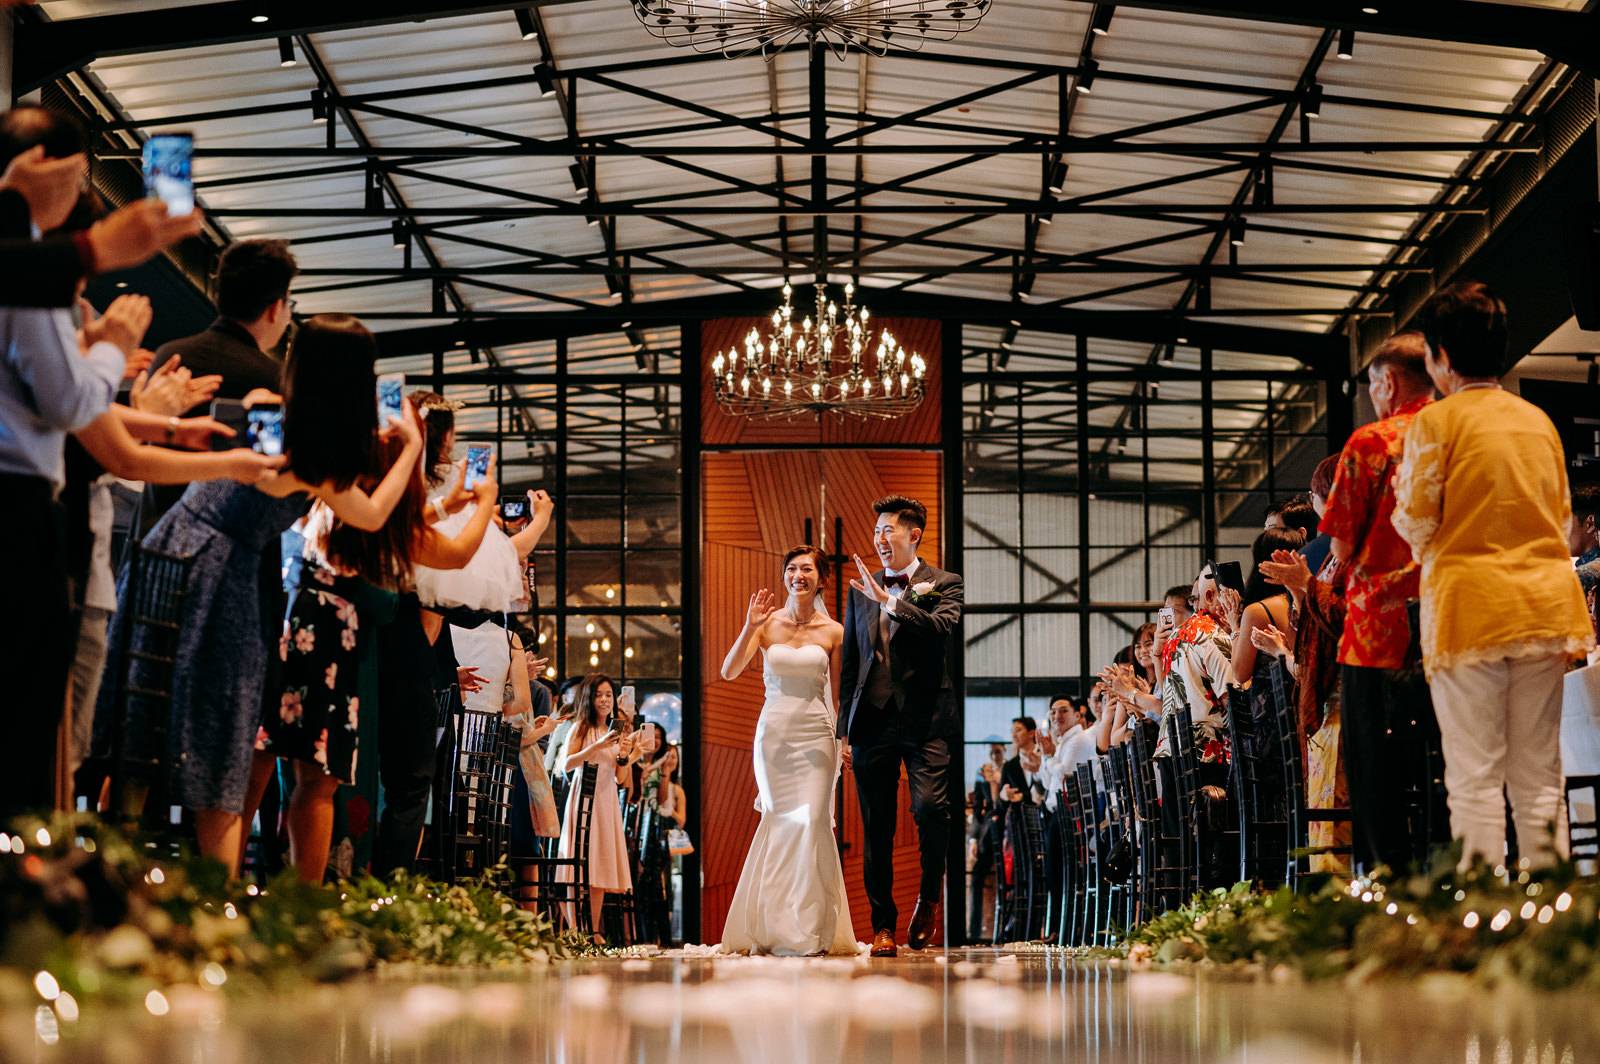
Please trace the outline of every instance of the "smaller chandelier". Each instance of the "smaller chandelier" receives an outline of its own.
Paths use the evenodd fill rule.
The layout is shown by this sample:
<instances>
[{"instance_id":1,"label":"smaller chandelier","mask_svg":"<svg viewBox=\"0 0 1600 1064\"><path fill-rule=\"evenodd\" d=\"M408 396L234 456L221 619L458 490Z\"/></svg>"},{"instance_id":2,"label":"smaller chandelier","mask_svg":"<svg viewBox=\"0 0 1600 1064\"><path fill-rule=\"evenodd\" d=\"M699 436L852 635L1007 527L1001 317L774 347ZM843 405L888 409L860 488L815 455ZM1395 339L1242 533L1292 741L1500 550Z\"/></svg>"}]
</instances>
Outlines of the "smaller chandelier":
<instances>
[{"instance_id":1,"label":"smaller chandelier","mask_svg":"<svg viewBox=\"0 0 1600 1064\"><path fill-rule=\"evenodd\" d=\"M821 44L841 58L853 49L881 56L893 47L920 49L926 41L947 41L976 27L993 0L631 0L635 15L650 33L671 45L738 58L759 51L766 60L803 41L810 50Z\"/></svg>"},{"instance_id":2,"label":"smaller chandelier","mask_svg":"<svg viewBox=\"0 0 1600 1064\"><path fill-rule=\"evenodd\" d=\"M888 330L868 331L869 311L854 304L854 284L846 284L842 309L828 299L825 284L815 284L815 317L806 317L797 325L792 321L791 285L783 285L784 304L772 314L769 334L765 337L753 327L745 338L742 353L736 345L713 359L713 392L718 405L729 414L760 420L792 419L808 413L819 419L825 412L864 420L897 418L917 408L924 399L926 364L921 356L901 346Z\"/></svg>"}]
</instances>

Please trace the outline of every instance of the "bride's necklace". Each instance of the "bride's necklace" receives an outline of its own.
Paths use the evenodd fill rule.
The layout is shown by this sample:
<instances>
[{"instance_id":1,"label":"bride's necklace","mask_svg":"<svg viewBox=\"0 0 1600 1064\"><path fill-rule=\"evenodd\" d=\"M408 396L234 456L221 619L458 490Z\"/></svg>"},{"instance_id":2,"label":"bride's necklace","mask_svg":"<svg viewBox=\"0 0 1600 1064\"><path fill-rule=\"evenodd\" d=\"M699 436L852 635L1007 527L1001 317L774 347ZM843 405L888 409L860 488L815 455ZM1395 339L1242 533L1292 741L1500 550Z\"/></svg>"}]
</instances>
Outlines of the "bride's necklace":
<instances>
[{"instance_id":1,"label":"bride's necklace","mask_svg":"<svg viewBox=\"0 0 1600 1064\"><path fill-rule=\"evenodd\" d=\"M785 609L786 614L788 615L794 625L799 628L807 628L813 626L816 622L818 618L818 612L814 607L811 614L807 619L803 620L799 618L797 609L791 605Z\"/></svg>"}]
</instances>

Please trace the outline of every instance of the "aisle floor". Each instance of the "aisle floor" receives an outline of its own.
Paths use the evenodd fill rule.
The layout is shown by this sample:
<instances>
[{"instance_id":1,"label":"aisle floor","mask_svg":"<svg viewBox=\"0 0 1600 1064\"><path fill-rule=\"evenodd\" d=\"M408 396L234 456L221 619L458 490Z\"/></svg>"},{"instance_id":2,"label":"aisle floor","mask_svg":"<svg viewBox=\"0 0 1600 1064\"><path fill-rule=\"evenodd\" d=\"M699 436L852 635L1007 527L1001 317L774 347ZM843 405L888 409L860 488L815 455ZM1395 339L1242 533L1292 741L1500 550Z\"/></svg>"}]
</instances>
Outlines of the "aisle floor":
<instances>
[{"instance_id":1,"label":"aisle floor","mask_svg":"<svg viewBox=\"0 0 1600 1064\"><path fill-rule=\"evenodd\" d=\"M1518 989L1482 990L1455 978L1354 987L1252 978L1144 972L1047 953L964 950L879 960L651 958L582 960L508 974L394 972L342 985L313 987L285 998L241 1001L198 990L172 993L167 1015L87 1009L79 1023L57 1025L25 1009L0 1013L0 1060L289 1064L312 1061L454 1064L679 1064L802 1064L808 1062L1086 1061L1107 1064L1576 1064L1600 1059L1600 1003L1593 996L1549 995Z\"/></svg>"}]
</instances>

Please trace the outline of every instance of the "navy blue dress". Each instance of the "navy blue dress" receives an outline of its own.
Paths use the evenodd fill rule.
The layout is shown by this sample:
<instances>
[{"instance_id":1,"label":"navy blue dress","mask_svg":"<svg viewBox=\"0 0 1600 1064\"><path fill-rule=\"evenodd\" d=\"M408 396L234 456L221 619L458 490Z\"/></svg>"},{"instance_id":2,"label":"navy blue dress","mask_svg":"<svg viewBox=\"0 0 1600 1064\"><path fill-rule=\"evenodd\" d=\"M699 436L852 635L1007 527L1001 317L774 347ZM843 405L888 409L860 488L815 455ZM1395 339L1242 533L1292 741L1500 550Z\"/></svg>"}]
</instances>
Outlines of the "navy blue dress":
<instances>
[{"instance_id":1,"label":"navy blue dress","mask_svg":"<svg viewBox=\"0 0 1600 1064\"><path fill-rule=\"evenodd\" d=\"M269 686L269 635L273 655L283 616L265 617L280 589L265 587L263 572L278 572L279 536L308 511L311 500L301 493L282 500L233 481L193 483L143 540L145 547L194 558L186 591L174 667L167 757L171 802L190 808L242 812L264 696ZM130 757L152 757L146 701L129 695L126 747ZM103 684L97 723L109 720L116 684ZM135 654L129 654L129 687L140 684L143 665ZM115 616L110 646L117 645L124 613ZM128 574L119 575L119 600Z\"/></svg>"}]
</instances>

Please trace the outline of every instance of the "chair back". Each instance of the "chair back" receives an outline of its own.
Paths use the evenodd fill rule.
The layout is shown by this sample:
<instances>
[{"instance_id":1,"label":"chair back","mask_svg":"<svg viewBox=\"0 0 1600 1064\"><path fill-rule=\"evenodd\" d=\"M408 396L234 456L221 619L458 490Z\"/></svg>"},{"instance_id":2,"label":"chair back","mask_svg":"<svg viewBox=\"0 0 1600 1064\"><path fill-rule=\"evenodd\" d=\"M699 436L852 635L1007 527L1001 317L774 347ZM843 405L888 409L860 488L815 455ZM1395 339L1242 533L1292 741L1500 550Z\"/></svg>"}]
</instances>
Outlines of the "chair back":
<instances>
[{"instance_id":1,"label":"chair back","mask_svg":"<svg viewBox=\"0 0 1600 1064\"><path fill-rule=\"evenodd\" d=\"M193 559L150 549L132 542L119 596L116 646L111 648L111 667L115 682L106 758L110 779L111 809L124 810L128 784L135 782L154 786L164 782L170 756L169 733L175 663Z\"/></svg>"}]
</instances>

